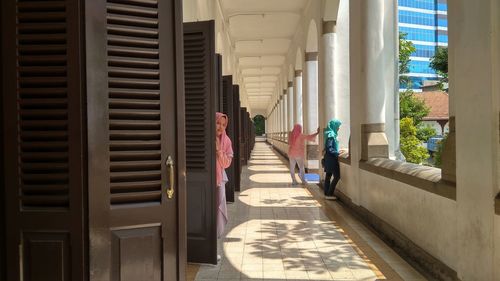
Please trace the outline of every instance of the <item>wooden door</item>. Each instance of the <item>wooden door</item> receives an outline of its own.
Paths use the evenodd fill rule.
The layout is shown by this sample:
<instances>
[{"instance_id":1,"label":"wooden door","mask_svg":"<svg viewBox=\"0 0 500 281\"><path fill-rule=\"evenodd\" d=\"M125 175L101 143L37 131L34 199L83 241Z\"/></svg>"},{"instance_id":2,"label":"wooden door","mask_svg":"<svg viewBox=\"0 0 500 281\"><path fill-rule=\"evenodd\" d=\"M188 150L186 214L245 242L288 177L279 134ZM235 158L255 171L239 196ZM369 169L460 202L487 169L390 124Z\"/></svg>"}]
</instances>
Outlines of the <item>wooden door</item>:
<instances>
[{"instance_id":1,"label":"wooden door","mask_svg":"<svg viewBox=\"0 0 500 281\"><path fill-rule=\"evenodd\" d=\"M178 280L184 276L183 204L184 200L184 112L182 38L182 13L180 0L112 0L90 1L86 1L86 43L87 87L89 206L90 280L134 281L141 280Z\"/></svg>"},{"instance_id":2,"label":"wooden door","mask_svg":"<svg viewBox=\"0 0 500 281\"><path fill-rule=\"evenodd\" d=\"M232 76L223 76L223 112L227 115L229 120L228 125L226 130L228 135L232 142L232 148L234 153L236 140L235 135L235 131L234 112L233 108L234 104L233 99L233 91ZM232 161L231 165L226 170L228 181L225 186L226 190L226 200L229 202L234 202L234 200L236 169L235 170L236 165L234 163L238 161ZM233 155L233 159L237 159L239 158L234 158L234 154Z\"/></svg>"},{"instance_id":3,"label":"wooden door","mask_svg":"<svg viewBox=\"0 0 500 281\"><path fill-rule=\"evenodd\" d=\"M246 108L241 106L240 111L240 124L241 124L240 128L240 132L241 136L240 137L241 142L240 143L240 150L241 164L242 166L247 165L247 147L248 133L247 129L248 125L248 121L246 117Z\"/></svg>"},{"instance_id":4,"label":"wooden door","mask_svg":"<svg viewBox=\"0 0 500 281\"><path fill-rule=\"evenodd\" d=\"M187 202L188 261L193 262L217 264L216 212L216 188L215 165L215 118L217 86L217 75L215 59L214 21L184 23L184 35L186 122Z\"/></svg>"},{"instance_id":5,"label":"wooden door","mask_svg":"<svg viewBox=\"0 0 500 281\"><path fill-rule=\"evenodd\" d=\"M235 166L235 191L241 191L241 174L242 170L241 165L240 149L241 145L240 122L240 106L239 89L239 85L233 85L233 119L235 137L233 142L234 154L233 162Z\"/></svg>"},{"instance_id":6,"label":"wooden door","mask_svg":"<svg viewBox=\"0 0 500 281\"><path fill-rule=\"evenodd\" d=\"M252 148L253 150L254 139L255 141L254 127L253 122L248 111L246 112L248 123L248 128L247 128L249 136L248 138L247 159L250 159Z\"/></svg>"},{"instance_id":7,"label":"wooden door","mask_svg":"<svg viewBox=\"0 0 500 281\"><path fill-rule=\"evenodd\" d=\"M85 146L82 78L84 74L81 67L81 47L82 39L80 19L80 1L28 1L2 0L1 4L2 22L2 77L3 84L2 93L4 113L4 162L6 212L7 280L52 280L57 281L86 280L85 263L86 259L85 212L86 195L85 174Z\"/></svg>"},{"instance_id":8,"label":"wooden door","mask_svg":"<svg viewBox=\"0 0 500 281\"><path fill-rule=\"evenodd\" d=\"M5 243L6 239L5 234L5 202L4 171L4 143L3 139L5 135L3 128L3 98L0 97L0 163L0 207L0 227L0 280L6 280L6 269L5 265L6 257ZM0 48L0 90L3 94L3 66L3 53L1 47ZM0 11L0 34L3 33L2 24L2 14ZM4 46L3 45L3 36L0 35L0 46ZM1 9L1 3L0 6Z\"/></svg>"},{"instance_id":9,"label":"wooden door","mask_svg":"<svg viewBox=\"0 0 500 281\"><path fill-rule=\"evenodd\" d=\"M216 93L217 91L216 98L216 111L221 112L223 112L223 100L224 90L223 86L222 65L222 55L218 54L217 53L215 58L216 72L216 86L217 88Z\"/></svg>"}]
</instances>

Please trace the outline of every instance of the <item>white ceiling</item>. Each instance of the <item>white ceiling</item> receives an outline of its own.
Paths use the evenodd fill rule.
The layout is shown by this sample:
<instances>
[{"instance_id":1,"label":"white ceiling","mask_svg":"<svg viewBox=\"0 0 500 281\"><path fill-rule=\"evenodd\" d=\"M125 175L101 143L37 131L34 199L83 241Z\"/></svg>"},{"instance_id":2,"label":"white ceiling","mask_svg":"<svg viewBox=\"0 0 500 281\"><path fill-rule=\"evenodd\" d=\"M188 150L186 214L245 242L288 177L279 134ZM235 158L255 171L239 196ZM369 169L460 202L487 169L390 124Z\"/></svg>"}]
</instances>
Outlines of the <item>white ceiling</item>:
<instances>
[{"instance_id":1,"label":"white ceiling","mask_svg":"<svg viewBox=\"0 0 500 281\"><path fill-rule=\"evenodd\" d=\"M256 109L266 109L274 93L282 89L277 89L279 78L284 67L285 57L289 50L292 38L297 28L301 18L301 13L309 0L221 0L221 6L229 27L229 34L233 43L239 66L239 70L243 78L244 87L247 93L250 107Z\"/></svg>"}]
</instances>

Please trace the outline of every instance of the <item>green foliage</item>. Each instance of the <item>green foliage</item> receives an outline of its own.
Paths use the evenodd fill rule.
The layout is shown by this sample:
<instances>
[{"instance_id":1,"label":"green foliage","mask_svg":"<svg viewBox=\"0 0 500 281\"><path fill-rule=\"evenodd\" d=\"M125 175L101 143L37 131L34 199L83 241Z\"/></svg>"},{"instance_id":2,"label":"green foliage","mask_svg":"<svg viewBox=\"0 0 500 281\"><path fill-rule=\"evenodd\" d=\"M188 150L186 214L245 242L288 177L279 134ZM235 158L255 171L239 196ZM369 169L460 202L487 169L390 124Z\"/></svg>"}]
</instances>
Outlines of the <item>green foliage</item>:
<instances>
[{"instance_id":1,"label":"green foliage","mask_svg":"<svg viewBox=\"0 0 500 281\"><path fill-rule=\"evenodd\" d=\"M439 142L437 151L434 154L434 166L440 168L441 168L442 164L442 154L444 147L444 145L448 137L448 134L446 133L442 140Z\"/></svg>"},{"instance_id":2,"label":"green foliage","mask_svg":"<svg viewBox=\"0 0 500 281\"><path fill-rule=\"evenodd\" d=\"M261 115L257 115L253 118L255 129L255 134L258 136L262 136L265 132L265 118Z\"/></svg>"},{"instance_id":3,"label":"green foliage","mask_svg":"<svg viewBox=\"0 0 500 281\"><path fill-rule=\"evenodd\" d=\"M436 131L433 127L428 125L427 126L423 126L421 123L421 125L417 127L417 130L416 135L419 140L423 142L427 142L429 138L434 136L437 135Z\"/></svg>"},{"instance_id":4,"label":"green foliage","mask_svg":"<svg viewBox=\"0 0 500 281\"><path fill-rule=\"evenodd\" d=\"M430 63L430 67L434 69L441 78L440 79L440 87L443 88L443 83L447 83L448 81L448 49L447 47L443 47L439 46L436 50L435 56L431 57Z\"/></svg>"},{"instance_id":5,"label":"green foliage","mask_svg":"<svg viewBox=\"0 0 500 281\"><path fill-rule=\"evenodd\" d=\"M423 118L423 117L427 116L431 109L425 105L424 101L420 100L414 96L414 92L410 90L406 90L405 92L401 92L399 96L400 108L400 119L407 118L411 118L415 126L419 126Z\"/></svg>"},{"instance_id":6,"label":"green foliage","mask_svg":"<svg viewBox=\"0 0 500 281\"><path fill-rule=\"evenodd\" d=\"M399 81L401 85L406 85L409 89L411 82L408 76L403 75L409 73L410 58L411 54L416 51L414 44L410 41L406 40L407 34L400 32L399 35Z\"/></svg>"},{"instance_id":7,"label":"green foliage","mask_svg":"<svg viewBox=\"0 0 500 281\"><path fill-rule=\"evenodd\" d=\"M400 125L401 139L400 143L400 147L401 151L405 157L407 162L418 164L420 164L424 161L429 158L429 153L428 155L427 149L421 146L421 142L416 136L417 130L414 124L412 119L407 117L400 120Z\"/></svg>"},{"instance_id":8,"label":"green foliage","mask_svg":"<svg viewBox=\"0 0 500 281\"><path fill-rule=\"evenodd\" d=\"M430 67L432 68L438 72L446 74L448 73L448 48L439 46L436 50L435 54L432 58L431 56Z\"/></svg>"}]
</instances>

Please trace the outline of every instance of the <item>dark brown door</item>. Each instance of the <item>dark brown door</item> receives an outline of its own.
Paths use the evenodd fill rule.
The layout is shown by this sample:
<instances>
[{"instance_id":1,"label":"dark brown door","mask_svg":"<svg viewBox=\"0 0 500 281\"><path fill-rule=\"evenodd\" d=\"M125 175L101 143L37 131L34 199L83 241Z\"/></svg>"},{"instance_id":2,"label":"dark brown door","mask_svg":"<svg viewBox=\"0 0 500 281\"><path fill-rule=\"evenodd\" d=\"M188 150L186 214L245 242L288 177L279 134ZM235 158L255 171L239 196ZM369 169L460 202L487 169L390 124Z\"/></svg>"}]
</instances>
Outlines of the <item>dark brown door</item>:
<instances>
[{"instance_id":1,"label":"dark brown door","mask_svg":"<svg viewBox=\"0 0 500 281\"><path fill-rule=\"evenodd\" d=\"M253 121L250 116L249 112L247 111L246 113L248 122L248 126L247 130L249 135L247 146L248 144L247 151L247 157L248 161L250 159L251 151L252 151L255 138L254 132L254 128Z\"/></svg>"},{"instance_id":2,"label":"dark brown door","mask_svg":"<svg viewBox=\"0 0 500 281\"><path fill-rule=\"evenodd\" d=\"M239 85L233 85L233 121L234 127L235 137L233 142L234 154L233 162L235 166L235 191L241 191L241 172L242 172L240 156L240 146L241 139L240 141L241 136L240 131L240 106L239 89Z\"/></svg>"},{"instance_id":3,"label":"dark brown door","mask_svg":"<svg viewBox=\"0 0 500 281\"><path fill-rule=\"evenodd\" d=\"M186 115L186 150L187 184L187 201L188 261L193 262L217 264L216 209L215 147L215 119L217 84L217 75L215 58L214 21L203 22L184 23L184 32L185 83Z\"/></svg>"},{"instance_id":4,"label":"dark brown door","mask_svg":"<svg viewBox=\"0 0 500 281\"><path fill-rule=\"evenodd\" d=\"M0 163L0 280L6 280L5 269L5 259L6 255L5 248L5 206L4 169L4 164L3 166L4 158L4 140L5 133L3 129L3 98L0 98ZM1 47L0 48L0 92L4 93L3 92L3 67L2 69L3 61L3 53ZM2 24L2 14L0 11L0 34L3 33ZM3 38L4 37L0 36L0 45L3 46ZM1 10L1 3L0 8Z\"/></svg>"},{"instance_id":5,"label":"dark brown door","mask_svg":"<svg viewBox=\"0 0 500 281\"><path fill-rule=\"evenodd\" d=\"M56 281L85 280L86 238L84 233L86 192L84 159L85 152L83 98L81 59L80 1L27 1L5 0L1 2L2 24L2 48L3 84L2 93L4 113L4 162L7 237L6 242L8 255L6 280L52 280Z\"/></svg>"},{"instance_id":6,"label":"dark brown door","mask_svg":"<svg viewBox=\"0 0 500 281\"><path fill-rule=\"evenodd\" d=\"M235 135L234 110L233 109L234 104L233 99L233 91L232 76L223 76L223 112L229 117L229 122L226 130L228 135L232 142L232 148L234 154L236 140ZM235 163L236 161L232 161L231 165L226 170L228 181L225 186L226 190L226 200L229 202L234 202L235 182L236 167ZM235 158L233 153L233 159L238 159Z\"/></svg>"},{"instance_id":7,"label":"dark brown door","mask_svg":"<svg viewBox=\"0 0 500 281\"><path fill-rule=\"evenodd\" d=\"M247 165L247 153L248 133L247 129L248 125L248 122L246 112L246 108L241 106L240 111L240 123L241 121L240 132L241 136L240 137L241 142L240 143L240 150L241 164L242 166Z\"/></svg>"},{"instance_id":8,"label":"dark brown door","mask_svg":"<svg viewBox=\"0 0 500 281\"><path fill-rule=\"evenodd\" d=\"M216 54L215 62L216 66L216 84L217 88L216 93L217 91L216 98L216 111L221 112L223 112L223 97L224 91L223 84L222 67L223 69L222 62L222 57L220 54Z\"/></svg>"},{"instance_id":9,"label":"dark brown door","mask_svg":"<svg viewBox=\"0 0 500 281\"><path fill-rule=\"evenodd\" d=\"M184 275L182 255L184 248L182 224L184 177L184 134L183 130L184 114L182 36L182 14L180 0L150 0L146 1L130 0L86 1L86 46L88 122L89 196L90 280L136 281L141 280L178 280Z\"/></svg>"}]
</instances>

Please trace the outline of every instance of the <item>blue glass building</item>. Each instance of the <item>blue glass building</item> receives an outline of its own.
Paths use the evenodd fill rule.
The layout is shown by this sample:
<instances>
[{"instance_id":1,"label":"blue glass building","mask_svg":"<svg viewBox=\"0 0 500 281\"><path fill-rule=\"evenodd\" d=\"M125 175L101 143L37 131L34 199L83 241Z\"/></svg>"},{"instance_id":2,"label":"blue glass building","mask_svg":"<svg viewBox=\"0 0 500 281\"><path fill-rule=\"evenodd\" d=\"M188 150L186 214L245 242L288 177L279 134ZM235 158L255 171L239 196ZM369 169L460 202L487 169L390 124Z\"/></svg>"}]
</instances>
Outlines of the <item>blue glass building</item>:
<instances>
[{"instance_id":1,"label":"blue glass building","mask_svg":"<svg viewBox=\"0 0 500 281\"><path fill-rule=\"evenodd\" d=\"M417 91L424 85L424 81L429 80L438 80L438 76L434 70L429 65L430 58L434 55L435 51L438 46L448 46L448 41L447 0L398 0L398 13L399 31L407 34L406 39L412 41L416 47L416 51L412 54L411 58L409 75L412 82L412 88ZM401 85L404 89L407 85Z\"/></svg>"}]
</instances>

